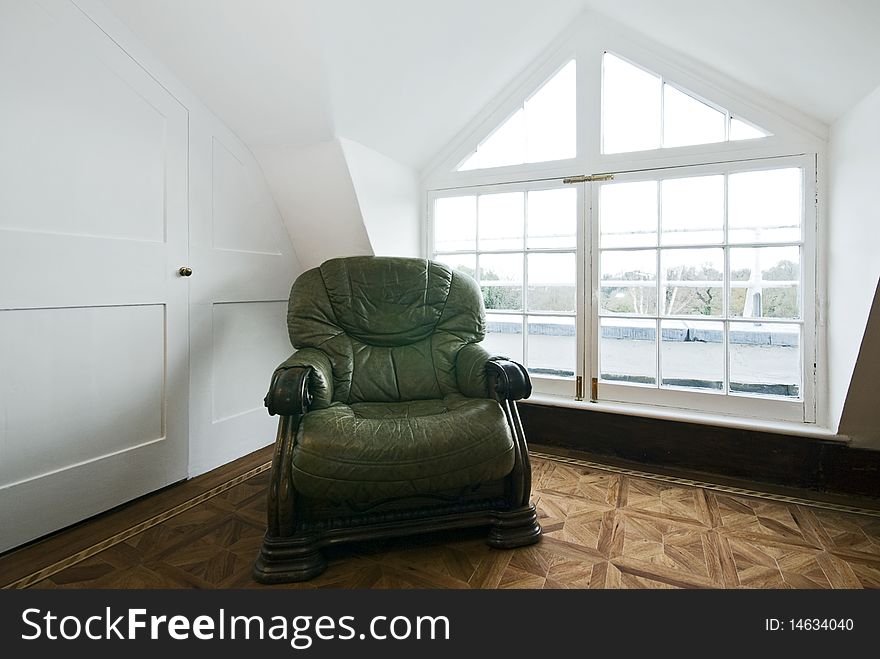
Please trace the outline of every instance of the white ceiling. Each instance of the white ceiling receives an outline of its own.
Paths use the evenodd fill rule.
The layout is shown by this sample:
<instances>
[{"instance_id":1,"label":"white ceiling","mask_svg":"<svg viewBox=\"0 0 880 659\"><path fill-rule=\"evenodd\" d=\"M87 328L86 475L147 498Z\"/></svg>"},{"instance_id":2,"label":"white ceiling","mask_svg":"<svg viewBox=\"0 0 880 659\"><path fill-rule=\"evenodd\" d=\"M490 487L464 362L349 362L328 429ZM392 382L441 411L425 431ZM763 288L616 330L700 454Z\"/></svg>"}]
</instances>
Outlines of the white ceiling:
<instances>
[{"instance_id":1,"label":"white ceiling","mask_svg":"<svg viewBox=\"0 0 880 659\"><path fill-rule=\"evenodd\" d=\"M864 0L532 0L102 0L194 92L251 147L308 144L343 135L419 170L519 72L523 70L584 8L596 10L641 33L823 121L828 124L880 84L880 1Z\"/></svg>"},{"instance_id":2,"label":"white ceiling","mask_svg":"<svg viewBox=\"0 0 880 659\"><path fill-rule=\"evenodd\" d=\"M585 5L668 47L676 50L828 124L880 85L880 2L874 0L681 0L584 0Z\"/></svg>"},{"instance_id":3,"label":"white ceiling","mask_svg":"<svg viewBox=\"0 0 880 659\"><path fill-rule=\"evenodd\" d=\"M323 52L333 103L334 120L339 133L419 169L446 144L519 73L526 68L582 10L581 0L315 0L320 9Z\"/></svg>"}]
</instances>

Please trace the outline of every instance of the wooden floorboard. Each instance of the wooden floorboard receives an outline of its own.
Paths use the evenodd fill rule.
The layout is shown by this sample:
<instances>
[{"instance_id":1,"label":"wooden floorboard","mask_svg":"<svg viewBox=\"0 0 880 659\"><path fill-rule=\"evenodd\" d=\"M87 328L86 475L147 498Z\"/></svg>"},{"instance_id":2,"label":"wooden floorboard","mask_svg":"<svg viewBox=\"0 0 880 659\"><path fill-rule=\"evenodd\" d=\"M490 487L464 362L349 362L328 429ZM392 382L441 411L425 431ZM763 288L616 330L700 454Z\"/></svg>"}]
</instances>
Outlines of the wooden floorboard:
<instances>
[{"instance_id":1,"label":"wooden floorboard","mask_svg":"<svg viewBox=\"0 0 880 659\"><path fill-rule=\"evenodd\" d=\"M483 529L349 545L326 550L329 566L325 573L307 583L272 586L279 588L858 588L880 588L880 517L814 507L802 502L780 501L599 468L589 464L534 456L533 494L545 532L542 543L513 551L487 548ZM269 459L265 450L221 471L142 501L18 551L0 559L0 573L20 579L53 562L60 567L51 574L18 583L44 589L107 588L270 588L254 582L249 573L264 533L267 471L261 471L217 493L211 489ZM194 491L211 497L159 521L71 564L57 563L85 544L113 534L132 522L177 505Z\"/></svg>"},{"instance_id":2,"label":"wooden floorboard","mask_svg":"<svg viewBox=\"0 0 880 659\"><path fill-rule=\"evenodd\" d=\"M612 456L595 454L589 451L544 444L532 441L529 446L534 452L560 458L571 458L581 461L589 461L615 470L630 471L667 479L681 479L703 485L717 486L722 489L747 489L782 498L802 499L817 505L828 504L833 507L852 507L880 512L880 480L876 481L873 488L874 496L867 496L837 492L819 491L806 488L787 486L742 478L735 478L716 473L700 471L694 469L652 464L623 459Z\"/></svg>"},{"instance_id":3,"label":"wooden floorboard","mask_svg":"<svg viewBox=\"0 0 880 659\"><path fill-rule=\"evenodd\" d=\"M273 449L270 445L214 470L140 498L0 556L0 588L75 554L119 533L136 526L155 516L191 500L271 460ZM262 511L258 519L264 520L266 514Z\"/></svg>"}]
</instances>

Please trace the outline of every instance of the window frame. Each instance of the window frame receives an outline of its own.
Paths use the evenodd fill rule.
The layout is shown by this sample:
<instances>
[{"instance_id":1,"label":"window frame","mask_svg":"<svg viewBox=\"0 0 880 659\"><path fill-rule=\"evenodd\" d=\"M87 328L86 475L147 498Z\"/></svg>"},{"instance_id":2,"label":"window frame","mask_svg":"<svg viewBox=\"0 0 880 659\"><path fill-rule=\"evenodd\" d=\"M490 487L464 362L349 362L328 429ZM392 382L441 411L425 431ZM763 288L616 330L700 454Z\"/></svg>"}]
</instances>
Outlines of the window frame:
<instances>
[{"instance_id":1,"label":"window frame","mask_svg":"<svg viewBox=\"0 0 880 659\"><path fill-rule=\"evenodd\" d=\"M615 175L615 182L629 182L778 169L795 166L803 171L802 226L800 240L796 242L801 246L801 263L800 320L761 319L769 324L795 324L801 327L800 369L802 380L801 396L794 400L765 396L709 391L689 391L660 387L661 372L656 373L658 385L617 384L600 380L599 373L599 253L598 197L602 183L591 184L589 219L590 241L589 255L592 286L589 304L591 334L590 355L585 370L596 383L597 401L642 404L777 420L814 423L816 419L816 368L817 362L816 339L817 332L816 311L816 156L802 155L774 158L634 171ZM729 263L726 251L739 246L728 244L726 240L721 244L725 252L725 276L722 285L726 290L729 283ZM712 317L693 316L693 321L737 322L729 317ZM729 348L726 340L724 347L725 374L728 370ZM657 275L659 287L661 274L658 270ZM654 341L660 342L659 334Z\"/></svg>"},{"instance_id":2,"label":"window frame","mask_svg":"<svg viewBox=\"0 0 880 659\"><path fill-rule=\"evenodd\" d=\"M426 166L422 178L424 189L430 190L571 176L575 174L621 171L647 167L664 167L808 153L824 153L828 136L828 126L697 63L683 60L678 56L661 55L664 49L636 35L626 35L594 20L573 26L568 37L544 51L531 65L502 90L488 106L472 120ZM607 51L654 74L695 98L770 133L765 138L657 148L652 150L606 154L601 151L602 99L602 58ZM531 95L571 59L576 59L576 123L577 145L575 158L461 171L454 171L477 147Z\"/></svg>"},{"instance_id":3,"label":"window frame","mask_svg":"<svg viewBox=\"0 0 880 659\"><path fill-rule=\"evenodd\" d=\"M643 154L666 152L672 149L713 148L726 149L725 145L759 141L774 137L773 131L769 131L716 102L688 89L683 85L630 59L613 49L604 49L602 55L602 72L600 94L600 132L599 149L601 156L615 158ZM605 151L604 146L605 104L601 96L604 92L604 57L609 54L631 66L659 79L658 100L660 112L658 130L659 146L652 149L629 151ZM683 145L666 145L666 123L665 90L667 86L690 98L707 106L723 115L723 124L724 138L716 141ZM751 126L765 135L759 137L744 139L730 139L731 122L735 119Z\"/></svg>"},{"instance_id":4,"label":"window frame","mask_svg":"<svg viewBox=\"0 0 880 659\"><path fill-rule=\"evenodd\" d=\"M635 172L663 169L754 165L755 169L767 168L769 163L793 158L804 169L804 243L802 260L803 402L747 397L748 405L724 409L699 401L721 397L717 394L700 392L674 400L657 400L658 387L646 389L649 393L629 404L614 402L608 404L629 410L680 410L768 421L793 420L803 423L825 423L827 400L825 333L821 318L825 303L824 244L816 237L823 234L824 208L817 195L825 186L816 174L824 172L828 127L796 110L627 30L591 15L590 20L580 20L518 76L427 165L422 176L423 215L423 250L428 259L433 255L433 200L440 196L456 196L485 190L502 191L504 187L545 182L552 187L563 178L587 174L616 173L620 178ZM739 119L769 132L768 137L610 154L601 153L602 57L606 51L649 71L680 90ZM577 158L458 172L454 169L502 121L530 95L573 57L577 61ZM593 231L593 190L580 183L579 199L583 199L578 239L578 283L581 287L584 312L577 319L578 351L584 353L577 365L577 374L583 378L583 398L590 399L590 378L598 361L592 353L598 349L593 318ZM564 391L545 387L540 377L534 377L536 394L550 394L555 405L577 404L571 387ZM799 410L785 409L793 403Z\"/></svg>"},{"instance_id":5,"label":"window frame","mask_svg":"<svg viewBox=\"0 0 880 659\"><path fill-rule=\"evenodd\" d=\"M580 142L577 136L580 127L577 92L578 85L577 70L577 57L573 54L556 66L539 85L523 98L520 103L509 110L506 116L468 151L462 157L453 169L454 173L476 172L499 169L540 167L548 163L554 163L574 161L579 157L578 146ZM575 91L574 124L573 128L575 134L574 155L567 158L529 160L526 146L523 147L524 161L491 167L462 169L469 159L477 155L480 148L486 143L520 111L525 112L527 103L536 96L567 67L572 64L575 66ZM524 128L524 139L528 137L527 124Z\"/></svg>"},{"instance_id":6,"label":"window frame","mask_svg":"<svg viewBox=\"0 0 880 659\"><path fill-rule=\"evenodd\" d=\"M475 250L445 250L436 252L434 242L434 207L437 199L470 195L499 194L507 192L523 192L567 188L559 178L539 181L526 181L429 191L428 196L427 248L428 258L434 258L436 254L476 254L476 272L479 276L479 254L523 254L523 290L524 302L522 310L509 310L487 311L487 315L520 315L524 317L523 340L523 363L528 366L528 340L527 325L529 316L572 317L575 321L575 341L576 351L574 365L574 375L570 377L559 377L530 374L535 389L539 392L554 395L575 397L576 392L576 377L583 377L583 366L585 361L586 343L579 338L585 333L586 306L585 283L586 263L583 257L585 249L585 228L584 223L585 191L582 186L577 186L577 216L575 248L529 248L525 234L522 249L491 250L479 250L479 211L477 211ZM528 255L542 253L574 253L576 266L575 293L575 309L573 313L529 312L527 308L528 269L527 265ZM526 228L528 219L526 214Z\"/></svg>"}]
</instances>

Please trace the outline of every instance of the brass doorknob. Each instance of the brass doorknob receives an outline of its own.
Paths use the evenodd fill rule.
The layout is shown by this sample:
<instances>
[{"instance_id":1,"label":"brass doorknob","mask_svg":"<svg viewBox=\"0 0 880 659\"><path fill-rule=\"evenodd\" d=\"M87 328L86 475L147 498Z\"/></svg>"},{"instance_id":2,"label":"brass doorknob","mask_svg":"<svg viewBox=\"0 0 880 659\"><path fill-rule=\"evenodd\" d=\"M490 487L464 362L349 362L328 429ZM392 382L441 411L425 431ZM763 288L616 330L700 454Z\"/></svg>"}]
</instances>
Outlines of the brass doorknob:
<instances>
[{"instance_id":1,"label":"brass doorknob","mask_svg":"<svg viewBox=\"0 0 880 659\"><path fill-rule=\"evenodd\" d=\"M193 271L191 267L185 266L184 266L179 268L179 272L180 276L184 277L188 277L192 275Z\"/></svg>"}]
</instances>

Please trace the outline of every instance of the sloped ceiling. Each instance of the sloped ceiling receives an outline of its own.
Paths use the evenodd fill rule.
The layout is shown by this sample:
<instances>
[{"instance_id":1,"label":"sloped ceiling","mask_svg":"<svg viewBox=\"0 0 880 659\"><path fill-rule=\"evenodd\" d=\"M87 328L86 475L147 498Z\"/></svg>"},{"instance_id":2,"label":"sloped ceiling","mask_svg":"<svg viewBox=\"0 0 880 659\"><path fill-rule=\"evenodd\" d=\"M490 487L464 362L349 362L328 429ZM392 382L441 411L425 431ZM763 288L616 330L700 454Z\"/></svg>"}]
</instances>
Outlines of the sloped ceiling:
<instances>
[{"instance_id":1,"label":"sloped ceiling","mask_svg":"<svg viewBox=\"0 0 880 659\"><path fill-rule=\"evenodd\" d=\"M419 169L502 90L505 85L532 62L582 10L582 0L442 0L438 1L418 0L315 0L319 10L324 59L331 91L333 115L338 133Z\"/></svg>"},{"instance_id":2,"label":"sloped ceiling","mask_svg":"<svg viewBox=\"0 0 880 659\"><path fill-rule=\"evenodd\" d=\"M297 0L103 0L107 6L251 147L307 145L342 135L419 170L519 72L525 68L583 9L592 9L821 120L829 123L880 84L880 3L875 0L663 0Z\"/></svg>"},{"instance_id":3,"label":"sloped ceiling","mask_svg":"<svg viewBox=\"0 0 880 659\"><path fill-rule=\"evenodd\" d=\"M880 2L873 0L672 0L585 0L584 4L672 49L694 58L764 93L829 124L880 85Z\"/></svg>"}]
</instances>

